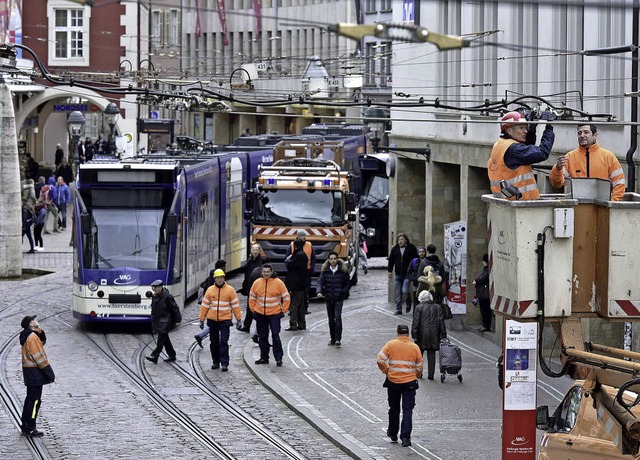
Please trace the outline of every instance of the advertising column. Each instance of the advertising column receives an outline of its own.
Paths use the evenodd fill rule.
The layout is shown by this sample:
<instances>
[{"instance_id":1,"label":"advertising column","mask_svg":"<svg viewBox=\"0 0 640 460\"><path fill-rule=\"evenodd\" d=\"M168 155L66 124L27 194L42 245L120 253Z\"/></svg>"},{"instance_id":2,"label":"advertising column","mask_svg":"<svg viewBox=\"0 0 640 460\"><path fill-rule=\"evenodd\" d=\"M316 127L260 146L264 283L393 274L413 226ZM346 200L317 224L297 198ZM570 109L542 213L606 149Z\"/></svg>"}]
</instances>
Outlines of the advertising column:
<instances>
[{"instance_id":1,"label":"advertising column","mask_svg":"<svg viewBox=\"0 0 640 460\"><path fill-rule=\"evenodd\" d=\"M512 320L505 320L505 341L504 346L505 354L503 362L504 368L502 455L502 460L535 460L536 448L537 362L536 364L537 350L538 324L534 322L524 323Z\"/></svg>"},{"instance_id":2,"label":"advertising column","mask_svg":"<svg viewBox=\"0 0 640 460\"><path fill-rule=\"evenodd\" d=\"M449 273L447 302L453 314L466 315L466 273L467 229L465 220L449 223L444 225L444 246L445 270Z\"/></svg>"}]
</instances>

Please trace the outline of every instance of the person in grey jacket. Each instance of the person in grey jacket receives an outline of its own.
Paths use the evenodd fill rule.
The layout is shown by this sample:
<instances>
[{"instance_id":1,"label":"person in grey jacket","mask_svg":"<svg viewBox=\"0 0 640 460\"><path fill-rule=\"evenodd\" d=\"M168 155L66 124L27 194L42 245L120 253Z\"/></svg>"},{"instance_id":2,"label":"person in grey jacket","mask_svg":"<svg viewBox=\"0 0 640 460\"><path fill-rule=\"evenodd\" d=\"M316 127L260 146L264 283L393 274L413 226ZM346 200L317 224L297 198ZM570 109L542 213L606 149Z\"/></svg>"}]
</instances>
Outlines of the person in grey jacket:
<instances>
[{"instance_id":1,"label":"person in grey jacket","mask_svg":"<svg viewBox=\"0 0 640 460\"><path fill-rule=\"evenodd\" d=\"M419 347L422 353L427 352L427 362L428 368L427 377L430 381L434 379L435 365L435 351L439 350L440 340L446 337L446 328L441 305L433 302L433 297L429 291L425 290L419 294L419 303L414 310L412 326L411 330L414 341Z\"/></svg>"},{"instance_id":2,"label":"person in grey jacket","mask_svg":"<svg viewBox=\"0 0 640 460\"><path fill-rule=\"evenodd\" d=\"M162 280L156 280L151 285L153 292L151 304L152 332L157 334L157 347L152 351L150 356L146 356L145 359L156 364L163 347L168 355L166 362L172 362L176 360L176 352L169 337L169 333L175 324L180 323L182 319L179 307L170 293L164 286Z\"/></svg>"}]
</instances>

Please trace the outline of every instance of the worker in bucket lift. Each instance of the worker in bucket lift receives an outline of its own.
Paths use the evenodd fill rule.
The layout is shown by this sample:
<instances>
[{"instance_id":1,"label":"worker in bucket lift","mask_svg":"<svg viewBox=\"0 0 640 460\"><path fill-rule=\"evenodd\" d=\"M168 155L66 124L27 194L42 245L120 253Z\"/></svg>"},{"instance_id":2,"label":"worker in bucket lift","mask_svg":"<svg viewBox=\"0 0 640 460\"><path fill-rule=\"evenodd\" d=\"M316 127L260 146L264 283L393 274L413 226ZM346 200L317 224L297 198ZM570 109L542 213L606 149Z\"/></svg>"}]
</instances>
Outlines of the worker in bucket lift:
<instances>
[{"instance_id":1,"label":"worker in bucket lift","mask_svg":"<svg viewBox=\"0 0 640 460\"><path fill-rule=\"evenodd\" d=\"M501 136L494 145L487 166L491 189L495 197L501 198L530 200L539 199L540 195L531 165L547 160L554 143L555 137L552 126L547 123L539 146L535 145L536 137L535 133L536 125L527 126L527 118L518 112L508 112L501 119ZM554 115L550 112L543 112L539 115L541 120L552 120ZM531 120L535 117L535 112L531 112Z\"/></svg>"},{"instance_id":2,"label":"worker in bucket lift","mask_svg":"<svg viewBox=\"0 0 640 460\"><path fill-rule=\"evenodd\" d=\"M612 188L611 201L622 201L626 186L624 171L620 163L614 153L601 147L597 141L597 127L592 124L582 124L577 127L578 141L579 147L560 157L551 171L549 177L551 185L557 188L564 187L565 177L590 178L597 178L609 180Z\"/></svg>"}]
</instances>

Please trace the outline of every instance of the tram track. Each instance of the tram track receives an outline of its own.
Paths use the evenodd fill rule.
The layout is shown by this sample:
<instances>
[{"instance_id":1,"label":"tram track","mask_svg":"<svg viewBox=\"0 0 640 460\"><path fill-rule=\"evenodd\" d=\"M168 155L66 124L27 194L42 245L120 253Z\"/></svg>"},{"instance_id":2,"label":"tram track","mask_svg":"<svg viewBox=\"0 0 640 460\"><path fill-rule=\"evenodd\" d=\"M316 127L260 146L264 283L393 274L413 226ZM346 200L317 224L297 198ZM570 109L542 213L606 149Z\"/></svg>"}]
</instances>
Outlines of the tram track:
<instances>
[{"instance_id":1,"label":"tram track","mask_svg":"<svg viewBox=\"0 0 640 460\"><path fill-rule=\"evenodd\" d=\"M133 352L133 356L123 357L109 334L103 334L100 341L89 334L79 329L72 323L58 315L55 319L83 334L106 359L111 363L159 410L175 422L178 427L191 436L202 446L217 458L238 458L223 443L216 440L191 417L172 402L167 400L165 396L156 386L144 365L144 352L148 346L147 341L134 333L133 337L141 344ZM256 443L261 451L268 453L274 458L303 459L308 457L301 453L236 405L229 399L219 393L208 379L204 371L198 362L194 345L188 351L189 368L175 362L171 367L184 381L207 397L239 424L239 426L231 426L225 424L226 429L237 433L242 425L248 432L240 436L241 439L252 439L252 448L256 450ZM264 445L260 446L255 439L261 439Z\"/></svg>"}]
</instances>

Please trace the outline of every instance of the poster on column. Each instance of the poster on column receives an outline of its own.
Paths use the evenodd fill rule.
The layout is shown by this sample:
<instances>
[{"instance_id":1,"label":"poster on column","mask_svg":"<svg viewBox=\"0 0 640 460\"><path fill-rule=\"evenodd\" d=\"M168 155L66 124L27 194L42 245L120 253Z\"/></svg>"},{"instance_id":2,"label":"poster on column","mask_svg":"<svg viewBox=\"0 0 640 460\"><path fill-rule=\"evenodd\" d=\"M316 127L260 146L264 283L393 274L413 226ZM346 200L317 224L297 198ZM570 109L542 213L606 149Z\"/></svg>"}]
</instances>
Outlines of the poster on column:
<instances>
[{"instance_id":1,"label":"poster on column","mask_svg":"<svg viewBox=\"0 0 640 460\"><path fill-rule=\"evenodd\" d=\"M536 452L537 363L536 361L537 351L538 323L527 323L504 319L504 362L503 421L502 434L503 460L534 460Z\"/></svg>"},{"instance_id":2,"label":"poster on column","mask_svg":"<svg viewBox=\"0 0 640 460\"><path fill-rule=\"evenodd\" d=\"M447 302L450 307L453 314L466 314L466 272L467 230L466 221L457 221L444 225L444 243L445 271L449 273L448 286Z\"/></svg>"}]
</instances>

